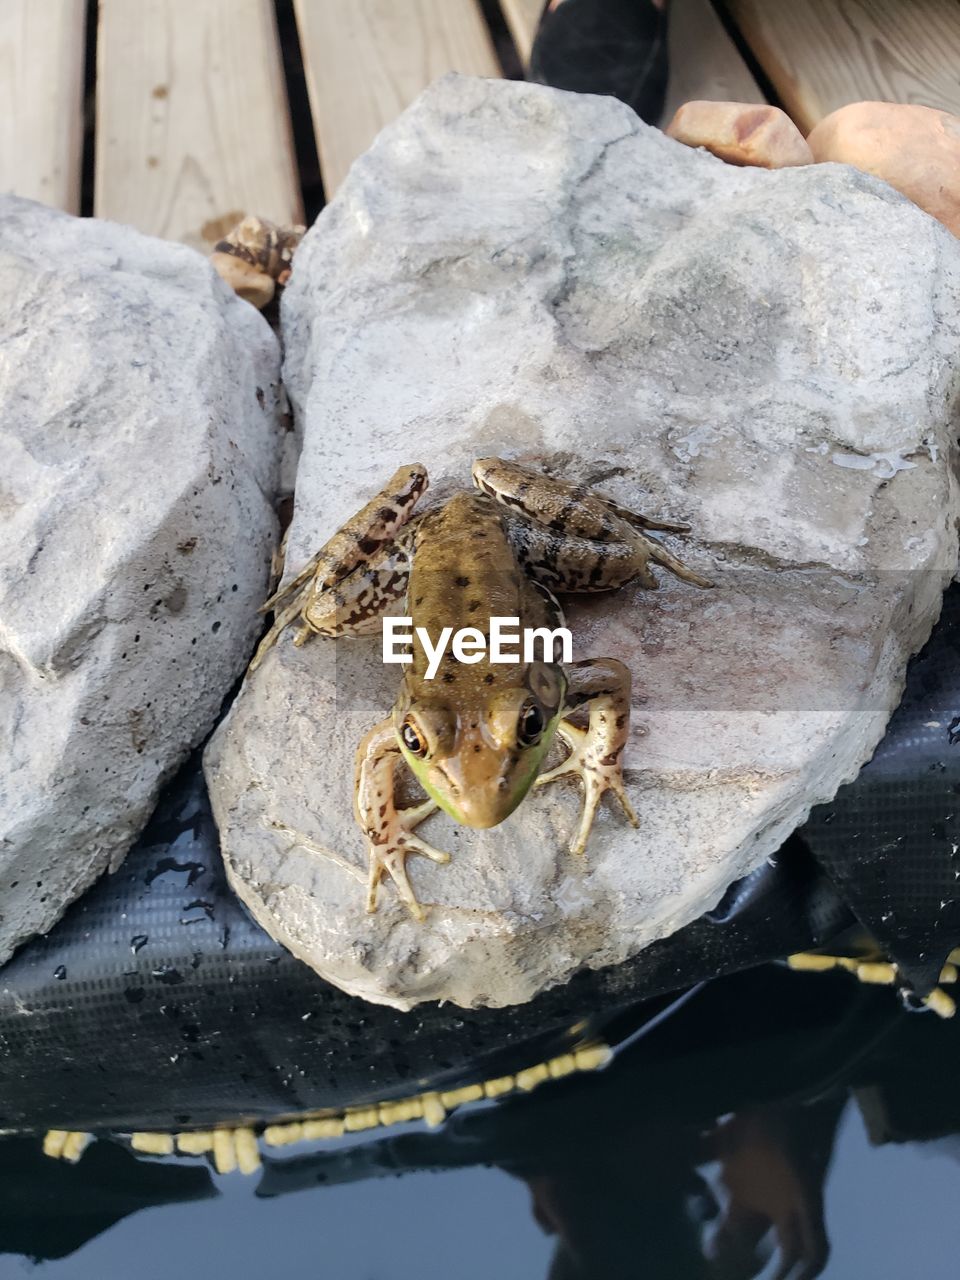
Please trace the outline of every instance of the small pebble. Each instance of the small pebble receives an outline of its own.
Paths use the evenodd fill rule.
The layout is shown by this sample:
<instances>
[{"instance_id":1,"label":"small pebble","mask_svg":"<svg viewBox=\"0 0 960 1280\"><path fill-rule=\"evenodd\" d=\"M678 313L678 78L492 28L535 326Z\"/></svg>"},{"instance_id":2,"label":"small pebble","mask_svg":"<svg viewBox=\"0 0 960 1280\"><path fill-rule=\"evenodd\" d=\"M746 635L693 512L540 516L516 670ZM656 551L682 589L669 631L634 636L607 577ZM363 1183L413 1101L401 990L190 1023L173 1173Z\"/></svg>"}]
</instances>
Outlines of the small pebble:
<instances>
[{"instance_id":1,"label":"small pebble","mask_svg":"<svg viewBox=\"0 0 960 1280\"><path fill-rule=\"evenodd\" d=\"M781 109L772 106L732 102L691 101L679 108L665 131L668 136L691 147L703 147L722 160L735 165L764 167L771 169L813 164L814 155L795 124Z\"/></svg>"},{"instance_id":2,"label":"small pebble","mask_svg":"<svg viewBox=\"0 0 960 1280\"><path fill-rule=\"evenodd\" d=\"M927 106L873 102L860 102L841 107L820 121L806 139L817 162L831 161L849 164L884 180L947 227L955 235L960 237L960 117Z\"/></svg>"}]
</instances>

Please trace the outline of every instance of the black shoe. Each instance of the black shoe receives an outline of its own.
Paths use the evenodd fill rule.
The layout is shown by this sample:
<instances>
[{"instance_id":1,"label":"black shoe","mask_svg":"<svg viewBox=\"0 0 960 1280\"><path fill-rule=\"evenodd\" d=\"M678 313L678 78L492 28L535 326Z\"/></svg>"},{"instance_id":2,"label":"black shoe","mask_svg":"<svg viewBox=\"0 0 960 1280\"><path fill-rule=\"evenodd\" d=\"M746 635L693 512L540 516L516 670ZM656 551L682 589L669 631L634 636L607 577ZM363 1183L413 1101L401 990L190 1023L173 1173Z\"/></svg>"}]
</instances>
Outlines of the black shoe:
<instances>
[{"instance_id":1,"label":"black shoe","mask_svg":"<svg viewBox=\"0 0 960 1280\"><path fill-rule=\"evenodd\" d=\"M662 9L649 0L554 0L543 16L531 53L527 79L566 90L615 96L632 107L645 122L658 123L664 105L668 75L666 2Z\"/></svg>"}]
</instances>

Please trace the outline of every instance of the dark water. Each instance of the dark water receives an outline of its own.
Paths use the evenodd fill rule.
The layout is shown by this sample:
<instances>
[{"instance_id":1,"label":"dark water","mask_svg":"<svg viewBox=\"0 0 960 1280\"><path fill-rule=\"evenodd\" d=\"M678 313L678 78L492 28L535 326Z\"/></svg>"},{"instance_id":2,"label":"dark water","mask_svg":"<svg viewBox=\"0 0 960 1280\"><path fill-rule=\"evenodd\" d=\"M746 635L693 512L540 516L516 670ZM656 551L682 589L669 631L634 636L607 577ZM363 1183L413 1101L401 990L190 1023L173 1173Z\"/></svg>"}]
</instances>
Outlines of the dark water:
<instances>
[{"instance_id":1,"label":"dark water","mask_svg":"<svg viewBox=\"0 0 960 1280\"><path fill-rule=\"evenodd\" d=\"M146 1210L115 1225L66 1258L43 1265L40 1274L84 1280L131 1276L138 1280L285 1275L336 1277L346 1280L490 1280L531 1280L549 1275L556 1242L536 1224L526 1184L497 1169L469 1169L443 1173L411 1173L385 1182L308 1191L280 1200L258 1200L252 1180L236 1175L215 1179L216 1200ZM833 1252L824 1274L829 1280L956 1280L960 1255L960 1147L955 1140L870 1148L857 1107L849 1106L841 1119L834 1159L826 1184L826 1226ZM654 1230L637 1256L635 1275L684 1275L657 1254L658 1240ZM0 1259L0 1276L18 1277L35 1270L27 1260L8 1256ZM766 1279L776 1273L777 1259L757 1274Z\"/></svg>"},{"instance_id":2,"label":"dark water","mask_svg":"<svg viewBox=\"0 0 960 1280\"><path fill-rule=\"evenodd\" d=\"M956 1087L960 1027L927 1014L906 1014L891 991L862 988L846 976L796 975L771 967L706 986L644 1033L645 1009L618 1029L625 1046L607 1070L546 1085L532 1095L460 1110L438 1131L414 1123L331 1143L268 1149L261 1174L217 1176L202 1158L139 1158L117 1142L100 1140L75 1167L44 1158L34 1138L0 1142L0 1278L41 1269L55 1278L316 1276L350 1280L485 1280L666 1278L690 1280L825 1276L832 1280L954 1280L960 1270L960 1096Z\"/></svg>"}]
</instances>

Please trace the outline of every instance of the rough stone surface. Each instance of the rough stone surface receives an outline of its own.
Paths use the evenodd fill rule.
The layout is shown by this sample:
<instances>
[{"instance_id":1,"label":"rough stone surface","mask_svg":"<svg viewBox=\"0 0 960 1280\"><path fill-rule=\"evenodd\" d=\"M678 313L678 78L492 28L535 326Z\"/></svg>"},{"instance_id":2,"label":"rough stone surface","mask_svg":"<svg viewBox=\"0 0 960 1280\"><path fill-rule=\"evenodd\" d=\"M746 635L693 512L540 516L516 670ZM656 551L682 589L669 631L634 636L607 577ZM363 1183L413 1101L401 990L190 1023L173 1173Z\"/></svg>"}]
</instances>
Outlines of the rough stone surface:
<instances>
[{"instance_id":1,"label":"rough stone surface","mask_svg":"<svg viewBox=\"0 0 960 1280\"><path fill-rule=\"evenodd\" d=\"M811 164L815 161L811 150L794 123L781 109L771 106L746 103L702 101L696 100L681 105L665 130L668 136L689 146L702 147L729 163L772 168Z\"/></svg>"},{"instance_id":2,"label":"rough stone surface","mask_svg":"<svg viewBox=\"0 0 960 1280\"><path fill-rule=\"evenodd\" d=\"M920 105L862 102L844 106L821 120L811 132L807 140L817 162L833 161L848 164L885 180L960 237L960 118L950 113Z\"/></svg>"},{"instance_id":3,"label":"rough stone surface","mask_svg":"<svg viewBox=\"0 0 960 1280\"><path fill-rule=\"evenodd\" d=\"M249 653L277 529L271 505L280 441L278 343L261 316L234 296L198 253L107 222L69 217L23 200L3 198L0 209L0 738L0 960L27 936L48 930L68 903L109 865L117 866L149 814L162 781L207 732Z\"/></svg>"},{"instance_id":4,"label":"rough stone surface","mask_svg":"<svg viewBox=\"0 0 960 1280\"><path fill-rule=\"evenodd\" d=\"M670 543L717 583L709 594L665 578L658 594L629 589L568 608L577 657L615 655L632 666L636 687L626 773L642 822L635 832L605 803L584 860L565 851L580 805L573 781L530 796L501 828L477 833L434 815L422 831L455 856L447 867L413 860L412 881L431 914L419 927L385 888L377 915L364 914L365 849L351 811L354 746L390 709L398 670L380 665L379 640L314 641L296 650L289 632L246 686L207 750L206 767L232 883L266 928L331 981L368 999L402 1006L442 998L469 1005L521 1002L581 967L613 964L713 907L729 883L769 857L815 802L828 799L871 753L899 696L906 659L926 638L957 560L956 416L960 383L960 248L946 231L886 185L849 168L738 169L667 139L617 102L519 84L452 78L438 82L378 139L304 241L282 309L288 388L305 434L288 562L292 571L405 460L430 464L436 497L466 483L472 458L502 452L595 485L628 506L692 522L692 538ZM308 852L268 826L277 819L307 833L326 853Z\"/></svg>"}]
</instances>

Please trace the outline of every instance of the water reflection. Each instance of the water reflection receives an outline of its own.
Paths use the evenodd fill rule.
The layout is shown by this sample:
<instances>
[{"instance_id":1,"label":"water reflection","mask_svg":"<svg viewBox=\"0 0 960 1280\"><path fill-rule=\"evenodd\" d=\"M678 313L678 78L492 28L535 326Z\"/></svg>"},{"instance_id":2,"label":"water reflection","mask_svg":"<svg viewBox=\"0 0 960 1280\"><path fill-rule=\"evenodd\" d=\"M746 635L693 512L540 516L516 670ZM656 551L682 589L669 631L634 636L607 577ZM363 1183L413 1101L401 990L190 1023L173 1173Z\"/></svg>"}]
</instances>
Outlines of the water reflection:
<instances>
[{"instance_id":1,"label":"water reflection","mask_svg":"<svg viewBox=\"0 0 960 1280\"><path fill-rule=\"evenodd\" d=\"M446 1173L452 1188L454 1172L492 1165L528 1187L531 1215L554 1239L552 1259L533 1272L557 1280L701 1280L828 1276L830 1202L825 1190L838 1124L858 1110L873 1143L926 1143L960 1132L960 1102L954 1071L960 1026L900 1010L891 991L858 987L845 975L800 975L769 967L704 987L643 1033L637 1012L612 1029L626 1046L602 1075L557 1082L532 1095L457 1113L440 1132L403 1126L373 1141L350 1141L291 1155L267 1155L260 1179L220 1181L197 1160L145 1161L109 1140L96 1143L75 1168L44 1158L35 1139L11 1138L0 1144L0 1251L38 1259L63 1259L141 1208L140 1235L151 1239L177 1204L228 1195L239 1228L254 1194L263 1212L296 1227L270 1246L281 1274L287 1252L300 1250L324 1229L324 1199L353 1204L358 1222L370 1224L397 1193L396 1174ZM449 1265L435 1270L413 1224L394 1240L389 1272L366 1271L357 1245L357 1271L316 1267L318 1276L450 1277ZM492 1228L483 1200L464 1203L463 1249ZM486 1245L503 1258L502 1275L514 1275L515 1242L508 1237ZM864 1147L857 1175L868 1196L876 1150ZM924 1242L936 1257L954 1246L946 1219L943 1240ZM223 1231L223 1202L200 1210ZM232 1274L255 1274L239 1258ZM64 1275L94 1274L65 1264ZM908 1206L914 1189L905 1184L901 1194ZM960 1151L956 1138L937 1150ZM231 1251L227 1232L223 1273Z\"/></svg>"}]
</instances>

